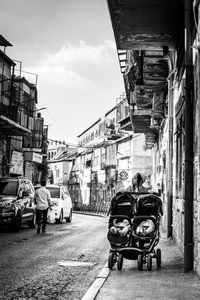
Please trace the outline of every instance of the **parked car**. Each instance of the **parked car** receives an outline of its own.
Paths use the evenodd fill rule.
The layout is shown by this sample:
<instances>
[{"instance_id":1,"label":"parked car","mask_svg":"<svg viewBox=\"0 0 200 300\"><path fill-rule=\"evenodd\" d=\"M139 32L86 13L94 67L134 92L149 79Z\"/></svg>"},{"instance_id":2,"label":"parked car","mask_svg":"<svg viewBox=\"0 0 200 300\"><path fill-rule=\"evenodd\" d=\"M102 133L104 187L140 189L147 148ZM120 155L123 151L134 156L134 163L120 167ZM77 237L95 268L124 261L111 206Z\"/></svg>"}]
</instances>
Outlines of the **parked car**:
<instances>
[{"instance_id":1,"label":"parked car","mask_svg":"<svg viewBox=\"0 0 200 300\"><path fill-rule=\"evenodd\" d=\"M0 225L5 224L9 225L13 231L19 231L22 224L28 224L29 228L34 228L36 223L36 218L34 200L34 188L31 181L28 179L20 177L15 178L14 176L9 178L0 178Z\"/></svg>"},{"instance_id":2,"label":"parked car","mask_svg":"<svg viewBox=\"0 0 200 300\"><path fill-rule=\"evenodd\" d=\"M66 186L60 185L47 185L46 188L50 191L51 197L51 204L52 210L49 210L48 215L48 219L51 220L55 220L56 223L61 223L64 218L67 222L71 222L72 220L72 201L68 190Z\"/></svg>"},{"instance_id":3,"label":"parked car","mask_svg":"<svg viewBox=\"0 0 200 300\"><path fill-rule=\"evenodd\" d=\"M72 220L72 201L68 190L66 186L60 185L47 185L46 188L50 191L51 197L51 204L52 210L48 210L48 222L55 223L53 222L60 223L61 223L63 219L66 219L66 222L71 222ZM39 188L39 186L35 186L35 190Z\"/></svg>"}]
</instances>

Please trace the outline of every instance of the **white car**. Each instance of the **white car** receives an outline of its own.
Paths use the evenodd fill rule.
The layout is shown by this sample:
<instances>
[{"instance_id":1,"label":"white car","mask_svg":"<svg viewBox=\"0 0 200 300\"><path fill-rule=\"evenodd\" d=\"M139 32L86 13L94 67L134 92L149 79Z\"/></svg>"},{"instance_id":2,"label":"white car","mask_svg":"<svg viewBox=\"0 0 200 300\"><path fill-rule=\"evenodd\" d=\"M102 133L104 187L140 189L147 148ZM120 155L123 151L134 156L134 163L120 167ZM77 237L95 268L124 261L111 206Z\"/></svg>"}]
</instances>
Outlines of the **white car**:
<instances>
[{"instance_id":1,"label":"white car","mask_svg":"<svg viewBox=\"0 0 200 300\"><path fill-rule=\"evenodd\" d=\"M63 219L66 219L67 223L72 221L72 201L68 190L66 186L60 185L47 185L46 188L50 191L51 197L51 207L52 209L48 211L48 222L52 223L56 222L57 223L61 223Z\"/></svg>"}]
</instances>

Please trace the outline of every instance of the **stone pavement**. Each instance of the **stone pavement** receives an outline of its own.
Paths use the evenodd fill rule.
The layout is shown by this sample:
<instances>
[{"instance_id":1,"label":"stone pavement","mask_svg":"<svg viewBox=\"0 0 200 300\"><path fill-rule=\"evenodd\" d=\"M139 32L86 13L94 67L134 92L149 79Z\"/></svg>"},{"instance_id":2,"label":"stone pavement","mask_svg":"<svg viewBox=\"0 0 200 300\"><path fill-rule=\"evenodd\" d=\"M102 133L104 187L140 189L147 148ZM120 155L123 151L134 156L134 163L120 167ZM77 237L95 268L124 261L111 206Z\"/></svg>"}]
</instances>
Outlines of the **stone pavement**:
<instances>
[{"instance_id":1,"label":"stone pavement","mask_svg":"<svg viewBox=\"0 0 200 300\"><path fill-rule=\"evenodd\" d=\"M159 299L166 300L170 299L193 300L191 299L200 300L200 279L194 272L184 273L183 256L172 240L166 238L164 233L162 233L159 243L155 248L161 248L162 254L162 264L161 269L157 269L156 264L156 259L153 257L152 271L148 271L145 263L142 272L137 269L137 260L128 260L124 259L123 266L121 271L118 270L115 264L112 271L108 270L107 263L104 268L88 291L87 291L82 300L126 300L133 299L155 300Z\"/></svg>"}]
</instances>

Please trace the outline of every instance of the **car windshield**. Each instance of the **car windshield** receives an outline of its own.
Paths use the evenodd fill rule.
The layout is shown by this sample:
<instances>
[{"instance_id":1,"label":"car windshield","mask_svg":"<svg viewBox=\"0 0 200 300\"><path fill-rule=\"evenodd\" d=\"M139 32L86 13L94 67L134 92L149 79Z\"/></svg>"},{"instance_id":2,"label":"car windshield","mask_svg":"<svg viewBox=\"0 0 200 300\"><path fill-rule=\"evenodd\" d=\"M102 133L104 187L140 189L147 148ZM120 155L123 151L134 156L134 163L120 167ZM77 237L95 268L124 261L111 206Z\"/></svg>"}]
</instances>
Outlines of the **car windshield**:
<instances>
[{"instance_id":1,"label":"car windshield","mask_svg":"<svg viewBox=\"0 0 200 300\"><path fill-rule=\"evenodd\" d=\"M17 181L0 181L0 194L3 195L9 195L16 196L17 194Z\"/></svg>"},{"instance_id":2,"label":"car windshield","mask_svg":"<svg viewBox=\"0 0 200 300\"><path fill-rule=\"evenodd\" d=\"M60 188L54 187L46 187L50 192L52 198L60 198Z\"/></svg>"}]
</instances>

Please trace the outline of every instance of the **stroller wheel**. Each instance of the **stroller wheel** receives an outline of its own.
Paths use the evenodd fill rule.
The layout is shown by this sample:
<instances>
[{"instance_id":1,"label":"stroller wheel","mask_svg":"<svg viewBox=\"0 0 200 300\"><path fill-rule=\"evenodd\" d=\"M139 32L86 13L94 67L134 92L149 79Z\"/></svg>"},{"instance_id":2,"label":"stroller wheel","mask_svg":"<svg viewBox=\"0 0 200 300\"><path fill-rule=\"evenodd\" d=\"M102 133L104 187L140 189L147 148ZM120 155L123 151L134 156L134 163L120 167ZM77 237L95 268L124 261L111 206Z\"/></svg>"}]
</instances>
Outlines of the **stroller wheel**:
<instances>
[{"instance_id":1,"label":"stroller wheel","mask_svg":"<svg viewBox=\"0 0 200 300\"><path fill-rule=\"evenodd\" d=\"M122 269L123 262L123 258L122 254L119 254L117 262L117 269L120 270Z\"/></svg>"},{"instance_id":2,"label":"stroller wheel","mask_svg":"<svg viewBox=\"0 0 200 300\"><path fill-rule=\"evenodd\" d=\"M147 257L147 270L150 271L152 270L152 256L149 254Z\"/></svg>"},{"instance_id":3,"label":"stroller wheel","mask_svg":"<svg viewBox=\"0 0 200 300\"><path fill-rule=\"evenodd\" d=\"M108 260L108 268L111 269L113 268L114 262L114 253L111 252L109 255Z\"/></svg>"},{"instance_id":4,"label":"stroller wheel","mask_svg":"<svg viewBox=\"0 0 200 300\"><path fill-rule=\"evenodd\" d=\"M143 270L143 258L142 254L139 254L137 259L138 269L139 270Z\"/></svg>"},{"instance_id":5,"label":"stroller wheel","mask_svg":"<svg viewBox=\"0 0 200 300\"><path fill-rule=\"evenodd\" d=\"M161 249L157 248L159 249L156 249L156 259L157 267L160 268L161 266Z\"/></svg>"}]
</instances>

